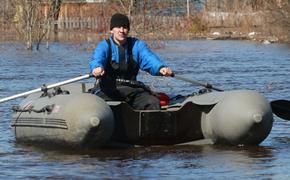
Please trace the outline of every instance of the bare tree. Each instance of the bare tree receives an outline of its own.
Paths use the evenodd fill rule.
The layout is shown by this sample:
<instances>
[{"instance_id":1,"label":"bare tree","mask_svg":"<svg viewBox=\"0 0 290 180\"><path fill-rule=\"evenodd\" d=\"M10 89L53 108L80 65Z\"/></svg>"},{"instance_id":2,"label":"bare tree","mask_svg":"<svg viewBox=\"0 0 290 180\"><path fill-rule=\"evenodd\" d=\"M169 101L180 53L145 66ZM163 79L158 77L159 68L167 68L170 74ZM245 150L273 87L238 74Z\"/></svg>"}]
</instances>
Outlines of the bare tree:
<instances>
[{"instance_id":1,"label":"bare tree","mask_svg":"<svg viewBox=\"0 0 290 180\"><path fill-rule=\"evenodd\" d=\"M124 13L125 11L126 13L129 17L131 17L134 6L137 2L136 0L118 0L118 1L123 9Z\"/></svg>"},{"instance_id":2,"label":"bare tree","mask_svg":"<svg viewBox=\"0 0 290 180\"><path fill-rule=\"evenodd\" d=\"M265 28L265 32L266 30L271 34L286 36L283 38L288 38L289 41L290 37L290 17L289 19L290 13L290 1L288 0L268 0L263 2L264 3L265 21L267 25Z\"/></svg>"},{"instance_id":3,"label":"bare tree","mask_svg":"<svg viewBox=\"0 0 290 180\"><path fill-rule=\"evenodd\" d=\"M49 10L47 14L43 14L42 9L48 2L41 0L11 0L10 2L12 6L15 10L14 22L16 31L17 31L20 38L26 44L26 49L33 50L34 43L38 51L40 44L44 38L49 32L51 28L51 24L58 14L59 13L59 9L61 2L60 0L52 0L49 6Z\"/></svg>"},{"instance_id":4,"label":"bare tree","mask_svg":"<svg viewBox=\"0 0 290 180\"><path fill-rule=\"evenodd\" d=\"M9 20L11 17L11 12L9 10L9 4L8 0L4 0L6 1L2 2L2 4L0 8L0 15L1 13L0 20L0 24L1 30L9 29L9 27L7 27L9 24Z\"/></svg>"}]
</instances>

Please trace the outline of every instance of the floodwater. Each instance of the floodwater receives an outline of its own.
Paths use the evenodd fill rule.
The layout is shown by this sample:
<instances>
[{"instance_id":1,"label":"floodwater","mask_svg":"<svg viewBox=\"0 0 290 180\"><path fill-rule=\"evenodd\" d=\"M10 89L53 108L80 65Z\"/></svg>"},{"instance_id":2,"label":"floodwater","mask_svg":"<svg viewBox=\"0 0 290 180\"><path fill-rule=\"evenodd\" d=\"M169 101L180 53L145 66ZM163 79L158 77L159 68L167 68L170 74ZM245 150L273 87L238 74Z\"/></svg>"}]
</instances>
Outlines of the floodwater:
<instances>
[{"instance_id":1,"label":"floodwater","mask_svg":"<svg viewBox=\"0 0 290 180\"><path fill-rule=\"evenodd\" d=\"M275 121L270 135L258 146L245 147L241 146L216 146L212 145L192 146L141 147L128 149L115 149L76 151L36 148L35 146L18 144L15 140L13 134L10 130L11 106L16 105L22 100L20 98L0 104L0 179L7 179L202 179L274 179L281 180L290 178L290 122L274 116ZM205 83L210 83L214 86L225 90L240 89L252 89L261 93L270 101L278 99L290 100L290 47L284 44L273 44L265 45L257 42L239 41L223 41L193 40L191 41L171 41L165 42L165 48L155 50L157 54L169 64L178 75ZM88 73L88 61L91 52L87 50L89 44L64 44L56 43L51 45L49 51L42 46L40 52L28 52L23 50L22 46L3 42L0 46L0 98L20 93L40 87L44 83L58 82L76 77L81 74ZM155 78L142 72L140 78L153 88L161 90L171 94L187 94L197 91L202 88L173 78Z\"/></svg>"}]
</instances>

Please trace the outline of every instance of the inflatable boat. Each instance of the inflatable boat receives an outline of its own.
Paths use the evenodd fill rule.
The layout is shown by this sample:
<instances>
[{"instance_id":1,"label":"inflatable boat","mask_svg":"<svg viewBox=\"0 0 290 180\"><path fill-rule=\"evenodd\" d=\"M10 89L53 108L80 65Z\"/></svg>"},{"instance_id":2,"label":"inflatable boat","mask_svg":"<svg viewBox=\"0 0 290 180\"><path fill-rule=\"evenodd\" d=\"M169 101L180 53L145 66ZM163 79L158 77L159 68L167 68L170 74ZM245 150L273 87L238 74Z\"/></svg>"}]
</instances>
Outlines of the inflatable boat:
<instances>
[{"instance_id":1,"label":"inflatable boat","mask_svg":"<svg viewBox=\"0 0 290 180\"><path fill-rule=\"evenodd\" d=\"M129 146L176 145L187 144L193 144L204 141L213 144L242 145L258 145L268 136L271 131L273 123L273 116L270 104L262 95L255 91L249 90L236 90L219 92L215 91L205 91L185 96L176 96L171 97L168 103L162 106L161 110L133 110L126 102L118 101L105 101L101 98L91 93L90 90L94 87L94 83L85 83L76 82L68 84L54 87L49 89L45 88L34 92L30 92L20 104L13 107L13 113L11 127L17 141L22 142L28 142L38 144L56 145L80 148L96 148L110 146L114 144Z\"/></svg>"}]
</instances>

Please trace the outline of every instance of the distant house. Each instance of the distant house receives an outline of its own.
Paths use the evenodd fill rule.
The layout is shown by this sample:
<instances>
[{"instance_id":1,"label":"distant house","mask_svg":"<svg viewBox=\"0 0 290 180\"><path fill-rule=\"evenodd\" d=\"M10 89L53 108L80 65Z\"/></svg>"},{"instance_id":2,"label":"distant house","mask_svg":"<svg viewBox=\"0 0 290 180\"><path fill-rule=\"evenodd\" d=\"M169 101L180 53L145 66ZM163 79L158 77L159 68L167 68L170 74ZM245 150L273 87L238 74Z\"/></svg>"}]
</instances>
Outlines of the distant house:
<instances>
[{"instance_id":1,"label":"distant house","mask_svg":"<svg viewBox=\"0 0 290 180\"><path fill-rule=\"evenodd\" d=\"M84 0L88 3L99 3L106 2L108 0Z\"/></svg>"},{"instance_id":2,"label":"distant house","mask_svg":"<svg viewBox=\"0 0 290 180\"><path fill-rule=\"evenodd\" d=\"M60 9L59 18L62 19L78 17L82 18L83 17L94 17L99 14L102 13L103 4L108 2L106 1L108 0L62 0ZM44 8L44 12L48 13L48 10L51 2L49 1L45 1L48 3L45 3Z\"/></svg>"},{"instance_id":3,"label":"distant house","mask_svg":"<svg viewBox=\"0 0 290 180\"><path fill-rule=\"evenodd\" d=\"M61 2L66 3L100 3L107 2L107 0L64 0Z\"/></svg>"},{"instance_id":4,"label":"distant house","mask_svg":"<svg viewBox=\"0 0 290 180\"><path fill-rule=\"evenodd\" d=\"M60 19L72 18L76 17L83 18L90 17L94 17L103 13L103 8L102 4L107 2L107 0L63 0L62 3L59 16Z\"/></svg>"},{"instance_id":5,"label":"distant house","mask_svg":"<svg viewBox=\"0 0 290 180\"><path fill-rule=\"evenodd\" d=\"M61 2L59 14L55 20L55 25L58 24L57 29L75 29L92 28L94 29L103 28L102 22L100 22L100 18L101 20L104 15L106 10L104 10L105 5L107 2L107 0L62 0ZM44 17L45 15L46 17L49 12L50 7L51 3L50 1L47 1L43 7L44 9Z\"/></svg>"}]
</instances>

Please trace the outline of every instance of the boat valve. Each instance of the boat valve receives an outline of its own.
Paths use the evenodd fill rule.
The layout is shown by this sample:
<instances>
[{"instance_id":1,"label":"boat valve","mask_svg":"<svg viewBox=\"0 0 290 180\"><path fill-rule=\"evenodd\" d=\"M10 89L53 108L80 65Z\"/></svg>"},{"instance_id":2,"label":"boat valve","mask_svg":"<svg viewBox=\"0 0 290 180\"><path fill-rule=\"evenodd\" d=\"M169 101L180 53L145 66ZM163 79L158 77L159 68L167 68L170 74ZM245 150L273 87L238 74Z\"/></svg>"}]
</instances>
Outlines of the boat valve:
<instances>
[{"instance_id":1,"label":"boat valve","mask_svg":"<svg viewBox=\"0 0 290 180\"><path fill-rule=\"evenodd\" d=\"M263 117L262 117L261 113L255 113L254 115L253 113L253 118L254 122L258 123L262 121Z\"/></svg>"},{"instance_id":2,"label":"boat valve","mask_svg":"<svg viewBox=\"0 0 290 180\"><path fill-rule=\"evenodd\" d=\"M91 117L90 120L91 125L95 127L99 125L100 123L100 122L99 118L95 117Z\"/></svg>"}]
</instances>

